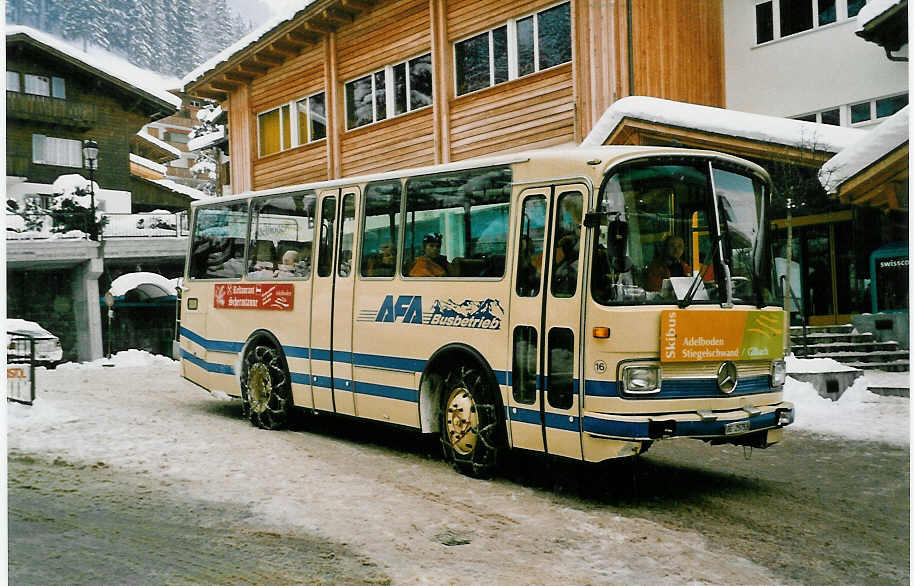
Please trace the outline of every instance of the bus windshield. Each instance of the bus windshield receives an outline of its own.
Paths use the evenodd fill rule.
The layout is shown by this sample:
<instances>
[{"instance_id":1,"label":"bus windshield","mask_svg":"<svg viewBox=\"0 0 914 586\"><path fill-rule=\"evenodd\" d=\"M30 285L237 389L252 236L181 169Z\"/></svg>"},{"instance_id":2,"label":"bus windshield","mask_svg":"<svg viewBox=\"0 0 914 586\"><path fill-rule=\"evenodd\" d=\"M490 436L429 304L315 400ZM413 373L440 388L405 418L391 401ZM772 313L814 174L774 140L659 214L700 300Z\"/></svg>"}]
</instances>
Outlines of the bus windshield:
<instances>
[{"instance_id":1,"label":"bus windshield","mask_svg":"<svg viewBox=\"0 0 914 586\"><path fill-rule=\"evenodd\" d=\"M736 303L763 306L773 303L765 224L768 192L765 183L745 169L692 159L665 163L635 163L619 168L603 183L597 206L604 217L593 249L592 294L599 303L607 305L666 304L681 302L712 304Z\"/></svg>"}]
</instances>

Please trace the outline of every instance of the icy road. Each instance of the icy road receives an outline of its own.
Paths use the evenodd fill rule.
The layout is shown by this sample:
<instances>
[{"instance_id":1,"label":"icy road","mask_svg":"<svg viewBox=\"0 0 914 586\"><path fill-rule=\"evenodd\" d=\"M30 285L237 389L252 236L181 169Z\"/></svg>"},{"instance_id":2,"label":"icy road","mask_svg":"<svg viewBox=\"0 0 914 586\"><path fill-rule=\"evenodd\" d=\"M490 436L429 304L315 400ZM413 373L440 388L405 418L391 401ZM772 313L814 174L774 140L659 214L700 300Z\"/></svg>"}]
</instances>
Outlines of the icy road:
<instances>
[{"instance_id":1,"label":"icy road","mask_svg":"<svg viewBox=\"0 0 914 586\"><path fill-rule=\"evenodd\" d=\"M877 441L819 434L799 426L781 444L765 451L682 442L660 443L638 461L591 467L520 454L510 456L502 474L488 482L459 476L440 459L434 445L413 434L380 425L343 421L326 416L304 417L291 431L269 432L253 428L241 418L239 403L214 397L178 377L177 362L133 351L117 356L115 368L66 364L53 371L38 370L38 402L32 407L8 404L9 580L16 584L392 583L397 584L659 584L905 583L909 580L907 399L875 397L861 389L848 417L859 428L881 426ZM885 427L904 427L885 435Z\"/></svg>"}]
</instances>

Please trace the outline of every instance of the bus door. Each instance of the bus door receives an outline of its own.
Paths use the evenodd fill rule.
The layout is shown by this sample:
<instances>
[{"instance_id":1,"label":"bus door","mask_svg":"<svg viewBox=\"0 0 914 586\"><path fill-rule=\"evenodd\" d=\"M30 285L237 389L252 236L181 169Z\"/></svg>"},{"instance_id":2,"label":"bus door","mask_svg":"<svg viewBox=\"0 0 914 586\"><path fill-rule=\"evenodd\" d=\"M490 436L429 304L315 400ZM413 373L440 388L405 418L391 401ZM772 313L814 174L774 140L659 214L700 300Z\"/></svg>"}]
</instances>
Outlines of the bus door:
<instances>
[{"instance_id":1,"label":"bus door","mask_svg":"<svg viewBox=\"0 0 914 586\"><path fill-rule=\"evenodd\" d=\"M581 459L580 419L581 391L580 372L581 273L582 223L588 191L582 184L527 189L521 197L516 228L515 278L511 303L511 392L508 399L508 417L513 446Z\"/></svg>"},{"instance_id":2,"label":"bus door","mask_svg":"<svg viewBox=\"0 0 914 586\"><path fill-rule=\"evenodd\" d=\"M355 194L350 190L328 190L320 193L317 199L319 214L315 229L317 244L317 260L311 302L311 369L315 409L354 415L352 391L351 342L352 277L350 268L352 243L354 231ZM346 250L344 229L348 231L348 256Z\"/></svg>"}]
</instances>

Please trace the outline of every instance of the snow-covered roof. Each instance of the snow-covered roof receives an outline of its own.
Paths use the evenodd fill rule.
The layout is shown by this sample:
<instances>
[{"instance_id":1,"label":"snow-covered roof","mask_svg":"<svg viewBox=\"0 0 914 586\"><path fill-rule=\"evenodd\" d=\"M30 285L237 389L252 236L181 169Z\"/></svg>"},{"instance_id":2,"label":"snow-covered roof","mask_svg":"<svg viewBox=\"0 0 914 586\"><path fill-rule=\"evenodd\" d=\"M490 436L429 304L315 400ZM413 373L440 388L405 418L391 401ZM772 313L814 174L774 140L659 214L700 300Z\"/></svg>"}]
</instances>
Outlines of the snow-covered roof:
<instances>
[{"instance_id":1,"label":"snow-covered roof","mask_svg":"<svg viewBox=\"0 0 914 586\"><path fill-rule=\"evenodd\" d=\"M209 198L210 196L203 192L194 188L180 184L168 179L149 180L172 191L186 195L196 200Z\"/></svg>"},{"instance_id":2,"label":"snow-covered roof","mask_svg":"<svg viewBox=\"0 0 914 586\"><path fill-rule=\"evenodd\" d=\"M774 144L833 152L837 152L859 140L867 131L802 121L642 96L630 96L618 100L608 108L582 143L582 147L602 145L624 118L630 118Z\"/></svg>"},{"instance_id":3,"label":"snow-covered roof","mask_svg":"<svg viewBox=\"0 0 914 586\"><path fill-rule=\"evenodd\" d=\"M167 169L165 165L161 164L140 156L130 152L129 156L129 160L134 163L140 165L164 175L167 173Z\"/></svg>"},{"instance_id":4,"label":"snow-covered roof","mask_svg":"<svg viewBox=\"0 0 914 586\"><path fill-rule=\"evenodd\" d=\"M882 15L902 2L904 0L868 0L866 4L860 9L856 17L858 26L857 31L862 31L865 25Z\"/></svg>"},{"instance_id":5,"label":"snow-covered roof","mask_svg":"<svg viewBox=\"0 0 914 586\"><path fill-rule=\"evenodd\" d=\"M226 62L237 53L251 45L255 44L277 27L293 19L297 13L303 10L317 0L302 0L298 2L291 2L284 7L274 8L275 12L272 18L199 66L184 76L182 80L184 92L187 86L222 63Z\"/></svg>"},{"instance_id":6,"label":"snow-covered roof","mask_svg":"<svg viewBox=\"0 0 914 586\"><path fill-rule=\"evenodd\" d=\"M157 73L136 67L125 60L101 49L94 48L89 52L83 51L54 36L26 26L14 25L5 27L7 39L18 34L24 35L41 44L83 64L87 68L97 71L122 82L136 90L169 104L176 108L180 108L182 101L179 97L169 92L168 89L178 89L182 82L176 78L163 76Z\"/></svg>"},{"instance_id":7,"label":"snow-covered roof","mask_svg":"<svg viewBox=\"0 0 914 586\"><path fill-rule=\"evenodd\" d=\"M177 279L169 279L160 274L148 272L135 272L122 275L114 279L111 283L109 290L113 296L118 297L124 295L131 290L136 289L140 290L143 294L149 297L173 296L176 295L176 289Z\"/></svg>"},{"instance_id":8,"label":"snow-covered roof","mask_svg":"<svg viewBox=\"0 0 914 586\"><path fill-rule=\"evenodd\" d=\"M21 333L38 335L43 336L54 335L35 322L25 320L16 318L6 318L6 329L7 333Z\"/></svg>"},{"instance_id":9,"label":"snow-covered roof","mask_svg":"<svg viewBox=\"0 0 914 586\"><path fill-rule=\"evenodd\" d=\"M176 157L180 157L182 153L179 149L168 143L149 134L144 129L136 133L138 137L154 145L171 153Z\"/></svg>"},{"instance_id":10,"label":"snow-covered roof","mask_svg":"<svg viewBox=\"0 0 914 586\"><path fill-rule=\"evenodd\" d=\"M220 125L219 130L201 135L189 140L187 144L188 151L196 151L224 141L226 137L225 127Z\"/></svg>"},{"instance_id":11,"label":"snow-covered roof","mask_svg":"<svg viewBox=\"0 0 914 586\"><path fill-rule=\"evenodd\" d=\"M225 112L220 104L214 108L203 108L197 111L196 116L199 121L204 123L216 121L219 117L225 114Z\"/></svg>"},{"instance_id":12,"label":"snow-covered roof","mask_svg":"<svg viewBox=\"0 0 914 586\"><path fill-rule=\"evenodd\" d=\"M837 192L841 185L893 151L909 141L909 105L887 119L873 129L869 131L859 140L841 151L825 163L819 171L819 179L828 194Z\"/></svg>"}]
</instances>

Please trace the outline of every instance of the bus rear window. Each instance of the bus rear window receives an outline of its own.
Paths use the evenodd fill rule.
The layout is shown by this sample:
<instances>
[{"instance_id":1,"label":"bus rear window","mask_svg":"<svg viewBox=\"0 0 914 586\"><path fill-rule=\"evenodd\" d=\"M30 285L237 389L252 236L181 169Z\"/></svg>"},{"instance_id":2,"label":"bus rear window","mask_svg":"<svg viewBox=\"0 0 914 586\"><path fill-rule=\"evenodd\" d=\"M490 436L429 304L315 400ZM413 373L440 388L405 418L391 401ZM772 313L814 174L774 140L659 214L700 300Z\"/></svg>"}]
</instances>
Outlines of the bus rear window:
<instances>
[{"instance_id":1,"label":"bus rear window","mask_svg":"<svg viewBox=\"0 0 914 586\"><path fill-rule=\"evenodd\" d=\"M244 271L244 252L247 229L247 202L237 202L223 205L202 207L196 210L188 275L192 279L239 279Z\"/></svg>"}]
</instances>

